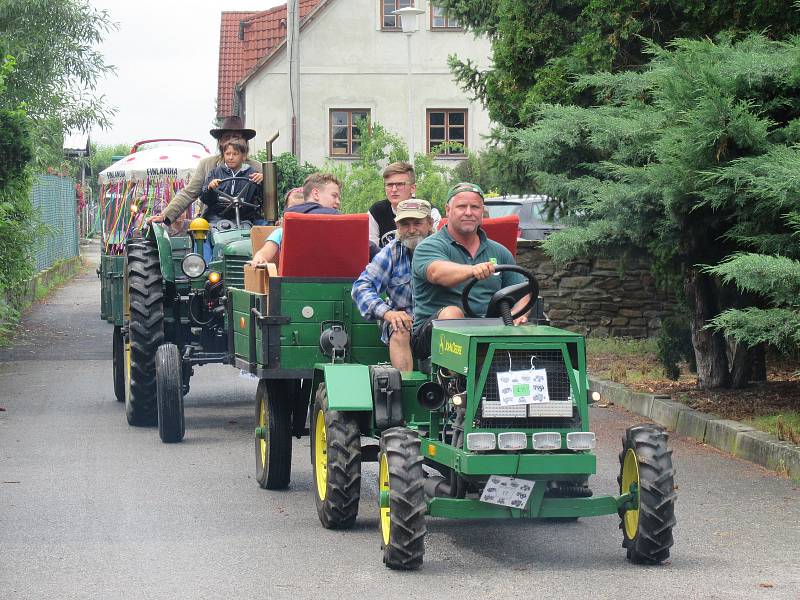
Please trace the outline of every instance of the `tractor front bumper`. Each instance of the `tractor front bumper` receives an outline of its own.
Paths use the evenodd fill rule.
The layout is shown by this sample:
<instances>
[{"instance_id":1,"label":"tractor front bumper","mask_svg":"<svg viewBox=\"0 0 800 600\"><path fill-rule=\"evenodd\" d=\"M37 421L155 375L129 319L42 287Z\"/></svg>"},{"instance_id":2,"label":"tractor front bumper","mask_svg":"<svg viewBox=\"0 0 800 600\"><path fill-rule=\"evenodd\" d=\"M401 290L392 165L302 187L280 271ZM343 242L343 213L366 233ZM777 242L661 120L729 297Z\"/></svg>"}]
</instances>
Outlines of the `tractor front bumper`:
<instances>
[{"instance_id":1,"label":"tractor front bumper","mask_svg":"<svg viewBox=\"0 0 800 600\"><path fill-rule=\"evenodd\" d=\"M451 468L465 476L477 476L502 475L536 479L557 479L557 475L588 475L596 473L596 456L590 452L537 452L529 453L507 452L477 453L469 452L435 440L423 438L421 446L422 454L431 461Z\"/></svg>"}]
</instances>

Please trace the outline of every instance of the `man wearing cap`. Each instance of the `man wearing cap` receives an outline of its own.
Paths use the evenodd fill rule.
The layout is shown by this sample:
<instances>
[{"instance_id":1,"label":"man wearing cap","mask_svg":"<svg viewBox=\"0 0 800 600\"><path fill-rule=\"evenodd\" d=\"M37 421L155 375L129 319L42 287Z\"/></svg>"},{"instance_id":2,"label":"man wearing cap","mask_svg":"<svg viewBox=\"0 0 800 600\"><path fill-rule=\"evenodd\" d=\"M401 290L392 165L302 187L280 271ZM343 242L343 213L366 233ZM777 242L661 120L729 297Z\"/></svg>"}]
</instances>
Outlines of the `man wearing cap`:
<instances>
[{"instance_id":1,"label":"man wearing cap","mask_svg":"<svg viewBox=\"0 0 800 600\"><path fill-rule=\"evenodd\" d=\"M353 285L352 297L364 318L380 321L381 339L389 348L391 364L401 371L413 371L413 359L410 345L412 322L411 258L420 243L432 234L431 204L424 200L408 199L398 203L395 218L397 236L377 253ZM383 300L381 296L386 291L389 300Z\"/></svg>"},{"instance_id":2,"label":"man wearing cap","mask_svg":"<svg viewBox=\"0 0 800 600\"><path fill-rule=\"evenodd\" d=\"M211 171L224 164L222 157L222 147L233 138L241 138L246 142L256 136L255 130L245 128L240 116L231 116L224 119L222 127L210 130L210 135L216 139L221 153L203 159L199 162L188 185L178 192L161 213L150 217L147 222L163 222L168 225L175 221L201 194L205 180ZM255 170L249 177L254 183L259 184L263 181L262 167L261 163L247 158L246 162Z\"/></svg>"},{"instance_id":3,"label":"man wearing cap","mask_svg":"<svg viewBox=\"0 0 800 600\"><path fill-rule=\"evenodd\" d=\"M474 278L479 281L471 290L470 304L477 314L485 314L491 296L501 288L523 282L525 277L517 273L504 271L493 277L495 265L515 264L512 254L502 245L488 238L481 228L484 214L484 194L479 186L469 183L458 183L449 190L446 207L447 225L419 245L412 259L412 275L414 295L414 318L411 345L414 356L421 359L429 358L433 320L463 318L464 314L461 304L461 294L465 285ZM514 321L515 326L527 322L527 315L522 315ZM527 295L515 305L514 310L521 308L527 301Z\"/></svg>"}]
</instances>

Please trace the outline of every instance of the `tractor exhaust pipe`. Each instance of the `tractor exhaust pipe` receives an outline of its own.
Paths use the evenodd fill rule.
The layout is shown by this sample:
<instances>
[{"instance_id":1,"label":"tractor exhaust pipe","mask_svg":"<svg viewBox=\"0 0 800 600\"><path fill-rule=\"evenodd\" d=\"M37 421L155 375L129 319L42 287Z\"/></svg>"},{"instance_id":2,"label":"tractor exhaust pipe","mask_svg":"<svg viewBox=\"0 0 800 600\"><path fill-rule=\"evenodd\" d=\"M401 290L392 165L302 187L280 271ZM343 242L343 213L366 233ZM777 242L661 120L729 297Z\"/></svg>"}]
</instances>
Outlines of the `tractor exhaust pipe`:
<instances>
[{"instance_id":1,"label":"tractor exhaust pipe","mask_svg":"<svg viewBox=\"0 0 800 600\"><path fill-rule=\"evenodd\" d=\"M266 161L262 163L262 169L263 177L262 186L263 194L262 213L263 217L268 223L273 224L277 221L279 212L277 188L277 173L276 162L274 161L272 145L279 136L279 132L276 132L271 138L266 141Z\"/></svg>"}]
</instances>

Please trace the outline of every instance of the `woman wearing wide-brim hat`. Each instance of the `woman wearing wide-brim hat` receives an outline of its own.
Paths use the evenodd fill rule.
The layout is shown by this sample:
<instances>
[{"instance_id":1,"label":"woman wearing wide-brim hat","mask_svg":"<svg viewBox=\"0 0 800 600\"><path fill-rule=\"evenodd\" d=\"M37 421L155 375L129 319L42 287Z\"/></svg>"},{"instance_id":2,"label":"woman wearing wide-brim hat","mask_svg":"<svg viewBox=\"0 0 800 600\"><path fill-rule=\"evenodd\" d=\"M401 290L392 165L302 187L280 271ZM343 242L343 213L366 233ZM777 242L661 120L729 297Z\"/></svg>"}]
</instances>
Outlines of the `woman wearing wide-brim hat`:
<instances>
[{"instance_id":1,"label":"woman wearing wide-brim hat","mask_svg":"<svg viewBox=\"0 0 800 600\"><path fill-rule=\"evenodd\" d=\"M209 173L222 162L222 146L233 138L239 137L247 141L256 136L255 130L245 128L242 119L238 116L230 116L225 118L221 127L210 130L210 135L218 141L219 154L213 155L205 158L200 161L194 171L191 179L187 186L180 190L160 214L151 216L147 221L151 222L162 222L169 225L183 213L199 196L206 178ZM261 163L248 158L247 163L256 171L249 178L259 185L263 179Z\"/></svg>"}]
</instances>

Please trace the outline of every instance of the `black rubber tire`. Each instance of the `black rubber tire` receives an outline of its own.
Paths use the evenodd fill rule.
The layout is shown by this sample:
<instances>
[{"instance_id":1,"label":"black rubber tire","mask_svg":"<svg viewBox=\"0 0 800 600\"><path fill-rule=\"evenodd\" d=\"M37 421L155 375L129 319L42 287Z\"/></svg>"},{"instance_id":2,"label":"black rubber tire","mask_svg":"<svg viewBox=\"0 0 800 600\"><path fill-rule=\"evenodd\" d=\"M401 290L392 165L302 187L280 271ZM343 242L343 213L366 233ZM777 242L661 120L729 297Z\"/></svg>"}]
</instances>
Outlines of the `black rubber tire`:
<instances>
[{"instance_id":1,"label":"black rubber tire","mask_svg":"<svg viewBox=\"0 0 800 600\"><path fill-rule=\"evenodd\" d=\"M157 349L164 342L164 329L163 288L157 247L153 242L141 241L127 245L127 269L130 316L128 336L130 345L130 389L126 395L126 414L129 425L137 426L151 426L157 423L155 357Z\"/></svg>"},{"instance_id":2,"label":"black rubber tire","mask_svg":"<svg viewBox=\"0 0 800 600\"><path fill-rule=\"evenodd\" d=\"M624 521L625 513L621 512L620 528L623 533L623 547L627 549L627 557L632 563L651 565L662 563L668 559L673 541L672 531L675 524L674 506L677 495L674 488L674 471L671 458L672 450L667 447L668 435L662 428L652 425L640 425L628 429L622 439L623 449L619 456L620 464L620 474L617 478L621 493L626 493L630 490L622 490L622 474L626 454L630 449L635 453L638 469L640 496L638 525L636 534L629 538Z\"/></svg>"},{"instance_id":3,"label":"black rubber tire","mask_svg":"<svg viewBox=\"0 0 800 600\"><path fill-rule=\"evenodd\" d=\"M160 440L164 443L176 443L181 441L185 434L184 406L182 388L182 365L178 346L168 343L160 346L157 351L155 361L157 396L158 427Z\"/></svg>"},{"instance_id":4,"label":"black rubber tire","mask_svg":"<svg viewBox=\"0 0 800 600\"><path fill-rule=\"evenodd\" d=\"M423 458L420 451L420 440L416 432L400 426L383 431L380 441L379 458L379 469L385 456L388 468L389 514L389 540L387 544L381 534L384 564L391 569L406 570L418 569L422 564L424 553L424 540L426 533L425 515L427 511L427 505L424 486Z\"/></svg>"},{"instance_id":5,"label":"black rubber tire","mask_svg":"<svg viewBox=\"0 0 800 600\"><path fill-rule=\"evenodd\" d=\"M328 410L328 398L325 384L321 383L316 393L311 424L311 460L315 501L319 518L323 526L330 529L347 529L354 525L358 512L360 497L361 475L361 456L360 429L353 415L346 412ZM324 451L326 455L322 460L326 467L326 479L323 487L318 480L319 475L316 461L317 457L317 421L323 418L325 437ZM324 498L320 493L319 488L324 487Z\"/></svg>"},{"instance_id":6,"label":"black rubber tire","mask_svg":"<svg viewBox=\"0 0 800 600\"><path fill-rule=\"evenodd\" d=\"M113 378L114 392L117 402L125 402L125 358L124 341L120 326L114 326L112 337L112 356Z\"/></svg>"},{"instance_id":7,"label":"black rubber tire","mask_svg":"<svg viewBox=\"0 0 800 600\"><path fill-rule=\"evenodd\" d=\"M264 439L255 436L256 479L262 489L285 489L289 485L291 473L292 445L290 411L291 407L284 392L285 386L284 381L261 379L257 387L255 410L255 426L264 428Z\"/></svg>"}]
</instances>

